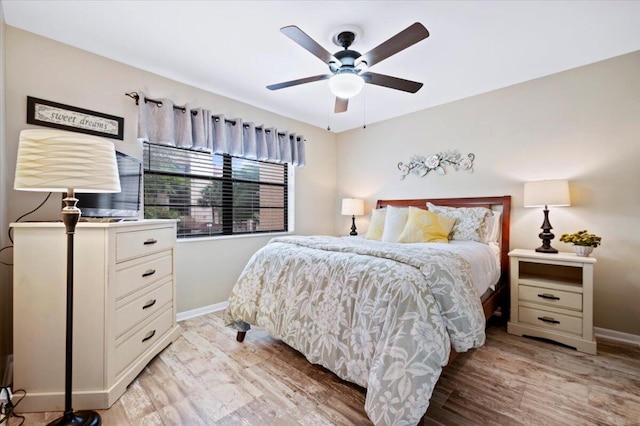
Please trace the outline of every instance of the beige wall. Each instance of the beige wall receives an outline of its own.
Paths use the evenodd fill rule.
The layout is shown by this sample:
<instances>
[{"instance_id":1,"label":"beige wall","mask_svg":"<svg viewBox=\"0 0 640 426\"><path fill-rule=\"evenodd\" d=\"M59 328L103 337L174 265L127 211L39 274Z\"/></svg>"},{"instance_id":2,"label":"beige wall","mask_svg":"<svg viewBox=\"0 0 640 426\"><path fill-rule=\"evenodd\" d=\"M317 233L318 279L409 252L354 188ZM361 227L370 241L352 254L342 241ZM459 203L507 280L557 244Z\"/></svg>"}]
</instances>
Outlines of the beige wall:
<instances>
[{"instance_id":1,"label":"beige wall","mask_svg":"<svg viewBox=\"0 0 640 426\"><path fill-rule=\"evenodd\" d=\"M368 212L378 198L410 198L512 194L511 248L536 248L540 242L537 236L543 218L541 209L524 209L522 196L524 181L557 178L569 178L572 200L572 207L551 208L550 217L556 236L553 246L570 252L571 246L557 242L560 234L586 229L603 237L603 245L594 251L598 261L595 268L595 326L636 335L640 333L640 220L640 51L419 112L338 135L338 200L344 196L365 197ZM411 176L400 182L397 162L406 162L414 154L428 155L449 149L477 155L473 174L449 169L444 176L430 174L422 178ZM337 230L348 229L347 221L336 214ZM364 217L358 220L360 231L366 230L368 220Z\"/></svg>"},{"instance_id":2,"label":"beige wall","mask_svg":"<svg viewBox=\"0 0 640 426\"><path fill-rule=\"evenodd\" d=\"M230 117L237 117L306 135L308 165L295 171L295 232L301 234L331 233L335 227L336 136L330 132L180 83L8 26L4 26L6 47L6 103L11 107L6 110L6 143L2 151L2 158L6 159L5 182L0 191L7 196L8 203L3 203L2 209L7 218L2 222L1 235L6 233L8 223L37 205L46 194L14 191L12 187L19 131L32 125L26 125L26 99L28 95L118 116L125 118L124 141L116 141L116 148L139 157L141 150L136 140L137 108L133 100L125 96L125 92L140 90L154 97L167 97L179 104L188 103L193 106L203 106ZM177 295L178 311L182 312L225 301L244 265L251 255L270 238L262 237L179 242L177 250ZM60 195L55 195L36 215L30 216L29 220L57 220L60 216Z\"/></svg>"}]
</instances>

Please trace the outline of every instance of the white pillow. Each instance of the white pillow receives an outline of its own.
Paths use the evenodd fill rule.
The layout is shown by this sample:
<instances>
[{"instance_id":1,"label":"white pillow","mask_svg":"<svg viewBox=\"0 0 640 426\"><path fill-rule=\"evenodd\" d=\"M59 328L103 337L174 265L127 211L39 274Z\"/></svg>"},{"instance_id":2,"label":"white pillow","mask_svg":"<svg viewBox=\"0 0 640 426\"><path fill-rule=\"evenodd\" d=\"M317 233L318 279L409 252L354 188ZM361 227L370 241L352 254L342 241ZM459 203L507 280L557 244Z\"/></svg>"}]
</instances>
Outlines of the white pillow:
<instances>
[{"instance_id":1,"label":"white pillow","mask_svg":"<svg viewBox=\"0 0 640 426\"><path fill-rule=\"evenodd\" d=\"M501 234L501 212L497 211L492 211L492 215L486 217L485 220L487 223L487 236L485 242L489 243L492 242L499 242Z\"/></svg>"},{"instance_id":2,"label":"white pillow","mask_svg":"<svg viewBox=\"0 0 640 426\"><path fill-rule=\"evenodd\" d=\"M408 216L408 208L400 208L391 206L387 206L387 210L385 219L384 228L381 241L386 242L398 242L399 237L402 233L406 224Z\"/></svg>"}]
</instances>

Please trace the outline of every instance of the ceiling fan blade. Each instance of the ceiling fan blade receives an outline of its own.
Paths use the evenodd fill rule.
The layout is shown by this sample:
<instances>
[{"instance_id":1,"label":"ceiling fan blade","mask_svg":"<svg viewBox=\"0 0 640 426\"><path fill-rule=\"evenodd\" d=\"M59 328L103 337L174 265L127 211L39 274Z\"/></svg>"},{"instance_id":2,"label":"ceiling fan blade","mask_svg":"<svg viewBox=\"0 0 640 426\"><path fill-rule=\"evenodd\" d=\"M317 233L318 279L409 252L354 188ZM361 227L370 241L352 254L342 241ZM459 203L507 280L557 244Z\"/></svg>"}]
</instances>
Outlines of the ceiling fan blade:
<instances>
[{"instance_id":1,"label":"ceiling fan blade","mask_svg":"<svg viewBox=\"0 0 640 426\"><path fill-rule=\"evenodd\" d=\"M291 26L287 26L280 29L281 32L295 42L321 60L326 64L333 62L339 63L339 61L329 52L299 28L293 25Z\"/></svg>"},{"instance_id":2,"label":"ceiling fan blade","mask_svg":"<svg viewBox=\"0 0 640 426\"><path fill-rule=\"evenodd\" d=\"M293 86L312 82L329 79L332 75L316 75L310 77L298 79L280 83L269 85L266 87L270 90L276 90Z\"/></svg>"},{"instance_id":3,"label":"ceiling fan blade","mask_svg":"<svg viewBox=\"0 0 640 426\"><path fill-rule=\"evenodd\" d=\"M334 111L335 113L339 113L346 112L348 107L348 100L349 99L345 98L336 97L336 99Z\"/></svg>"},{"instance_id":4,"label":"ceiling fan blade","mask_svg":"<svg viewBox=\"0 0 640 426\"><path fill-rule=\"evenodd\" d=\"M366 62L368 67L370 67L428 37L430 32L420 23L416 22L407 28L366 53L356 60L356 65L362 61Z\"/></svg>"},{"instance_id":5,"label":"ceiling fan blade","mask_svg":"<svg viewBox=\"0 0 640 426\"><path fill-rule=\"evenodd\" d=\"M416 93L423 85L423 83L408 80L386 75L368 72L361 75L367 83L412 93Z\"/></svg>"}]
</instances>

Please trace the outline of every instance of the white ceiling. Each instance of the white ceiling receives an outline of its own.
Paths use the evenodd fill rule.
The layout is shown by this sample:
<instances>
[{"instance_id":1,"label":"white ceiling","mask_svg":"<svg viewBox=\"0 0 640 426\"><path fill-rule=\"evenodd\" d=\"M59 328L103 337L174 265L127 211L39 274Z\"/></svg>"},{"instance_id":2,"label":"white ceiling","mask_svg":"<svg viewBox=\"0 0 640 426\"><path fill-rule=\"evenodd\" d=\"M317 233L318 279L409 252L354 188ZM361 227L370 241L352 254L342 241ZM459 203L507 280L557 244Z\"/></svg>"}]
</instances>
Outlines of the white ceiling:
<instances>
[{"instance_id":1,"label":"white ceiling","mask_svg":"<svg viewBox=\"0 0 640 426\"><path fill-rule=\"evenodd\" d=\"M369 124L616 56L640 49L640 1L167 1L67 1L1 0L7 24L185 83L314 125L338 132ZM333 114L333 101L325 80L275 91L264 88L270 84L325 73L329 70L321 61L279 32L282 26L296 25L332 53L340 50L330 41L335 29L348 24L360 27L364 34L351 48L363 54L415 22L420 22L431 32L428 38L372 67L370 71L422 82L424 86L418 93L412 94L366 84L363 93L352 99L347 113ZM215 111L216 105L203 105ZM161 98L164 93L149 93Z\"/></svg>"}]
</instances>

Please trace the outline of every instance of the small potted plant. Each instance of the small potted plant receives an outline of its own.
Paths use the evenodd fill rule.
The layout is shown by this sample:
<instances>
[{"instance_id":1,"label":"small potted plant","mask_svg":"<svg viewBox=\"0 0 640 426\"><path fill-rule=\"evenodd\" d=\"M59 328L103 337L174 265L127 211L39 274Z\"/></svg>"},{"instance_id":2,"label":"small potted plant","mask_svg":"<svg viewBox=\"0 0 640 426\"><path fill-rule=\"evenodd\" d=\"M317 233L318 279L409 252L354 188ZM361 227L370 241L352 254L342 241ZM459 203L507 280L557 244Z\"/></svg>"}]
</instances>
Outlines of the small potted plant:
<instances>
[{"instance_id":1,"label":"small potted plant","mask_svg":"<svg viewBox=\"0 0 640 426\"><path fill-rule=\"evenodd\" d=\"M601 243L601 237L594 234L590 234L587 230L582 230L572 234L564 234L560 237L560 241L573 244L574 249L575 253L579 256L588 257L595 247L598 247Z\"/></svg>"}]
</instances>

